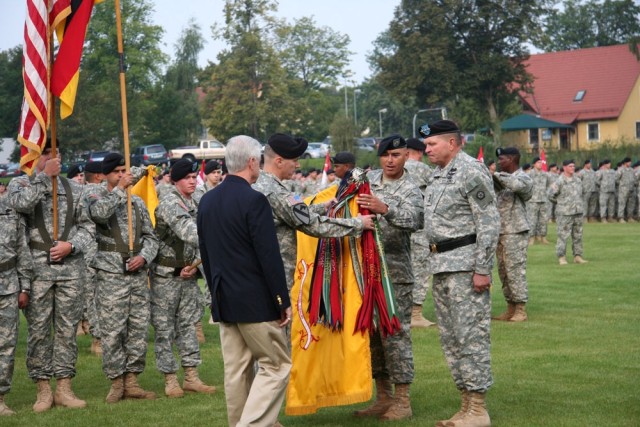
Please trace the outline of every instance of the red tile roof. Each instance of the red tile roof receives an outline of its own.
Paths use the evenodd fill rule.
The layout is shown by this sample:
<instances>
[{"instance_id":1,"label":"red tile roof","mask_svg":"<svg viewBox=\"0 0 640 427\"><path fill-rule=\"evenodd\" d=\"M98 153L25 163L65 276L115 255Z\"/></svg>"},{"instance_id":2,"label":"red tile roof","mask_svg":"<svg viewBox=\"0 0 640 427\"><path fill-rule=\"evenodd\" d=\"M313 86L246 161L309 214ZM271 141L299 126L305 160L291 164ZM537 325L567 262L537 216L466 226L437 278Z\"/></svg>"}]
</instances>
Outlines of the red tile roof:
<instances>
[{"instance_id":1,"label":"red tile roof","mask_svg":"<svg viewBox=\"0 0 640 427\"><path fill-rule=\"evenodd\" d=\"M640 74L640 63L630 51L628 44L531 55L527 62L528 66L527 71L534 76L533 94L520 94L528 107L543 118L567 124L571 124L578 120L613 119L620 115ZM573 102L576 95L579 90L587 90L582 102Z\"/></svg>"}]
</instances>

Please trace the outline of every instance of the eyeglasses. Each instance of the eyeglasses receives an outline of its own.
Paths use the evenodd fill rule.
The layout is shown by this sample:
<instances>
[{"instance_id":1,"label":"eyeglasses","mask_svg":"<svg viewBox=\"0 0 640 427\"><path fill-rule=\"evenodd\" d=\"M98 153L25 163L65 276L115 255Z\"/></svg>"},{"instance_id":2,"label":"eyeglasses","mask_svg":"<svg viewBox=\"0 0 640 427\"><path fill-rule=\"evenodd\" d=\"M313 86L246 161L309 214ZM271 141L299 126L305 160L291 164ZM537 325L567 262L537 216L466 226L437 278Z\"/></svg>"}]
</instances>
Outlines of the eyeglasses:
<instances>
[{"instance_id":1,"label":"eyeglasses","mask_svg":"<svg viewBox=\"0 0 640 427\"><path fill-rule=\"evenodd\" d=\"M430 135L431 131L431 130L428 124L424 124L424 125L420 127L418 133L419 131L420 136L424 137L422 138L426 138Z\"/></svg>"}]
</instances>

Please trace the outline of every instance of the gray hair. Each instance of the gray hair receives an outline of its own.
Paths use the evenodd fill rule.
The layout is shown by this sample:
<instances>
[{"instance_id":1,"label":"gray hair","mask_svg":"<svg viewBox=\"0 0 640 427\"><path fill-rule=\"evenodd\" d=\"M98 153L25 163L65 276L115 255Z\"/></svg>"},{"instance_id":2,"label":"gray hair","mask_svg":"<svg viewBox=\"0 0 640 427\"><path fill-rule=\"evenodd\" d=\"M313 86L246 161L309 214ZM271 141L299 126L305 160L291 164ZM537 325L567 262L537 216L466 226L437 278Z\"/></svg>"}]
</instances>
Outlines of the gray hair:
<instances>
[{"instance_id":1,"label":"gray hair","mask_svg":"<svg viewBox=\"0 0 640 427\"><path fill-rule=\"evenodd\" d=\"M227 143L225 154L225 163L230 174L235 174L245 169L251 157L260 160L261 152L261 147L259 142L250 136L240 135L231 138Z\"/></svg>"}]
</instances>

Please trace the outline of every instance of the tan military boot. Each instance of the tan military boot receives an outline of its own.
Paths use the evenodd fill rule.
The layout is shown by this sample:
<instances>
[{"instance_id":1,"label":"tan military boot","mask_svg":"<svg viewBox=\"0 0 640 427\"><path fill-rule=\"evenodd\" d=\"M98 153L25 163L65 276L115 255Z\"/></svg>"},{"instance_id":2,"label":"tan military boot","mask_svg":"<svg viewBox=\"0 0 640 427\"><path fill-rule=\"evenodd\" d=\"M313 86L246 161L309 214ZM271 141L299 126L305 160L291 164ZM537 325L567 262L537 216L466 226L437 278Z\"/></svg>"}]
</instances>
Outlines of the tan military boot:
<instances>
[{"instance_id":1,"label":"tan military boot","mask_svg":"<svg viewBox=\"0 0 640 427\"><path fill-rule=\"evenodd\" d=\"M629 223L634 223L638 222L637 220L631 217L629 217L627 221Z\"/></svg>"},{"instance_id":2,"label":"tan military boot","mask_svg":"<svg viewBox=\"0 0 640 427\"><path fill-rule=\"evenodd\" d=\"M185 376L183 383L183 390L186 391L197 392L201 393L212 394L216 392L216 386L209 386L203 383L199 377L196 367L184 367Z\"/></svg>"},{"instance_id":3,"label":"tan military boot","mask_svg":"<svg viewBox=\"0 0 640 427\"><path fill-rule=\"evenodd\" d=\"M411 328L426 328L437 325L436 324L423 317L422 310L422 305L413 305L412 309L411 322Z\"/></svg>"},{"instance_id":4,"label":"tan military boot","mask_svg":"<svg viewBox=\"0 0 640 427\"><path fill-rule=\"evenodd\" d=\"M511 322L519 322L526 321L528 318L527 314L525 310L525 303L519 303L515 304L515 311L513 315L509 320Z\"/></svg>"},{"instance_id":5,"label":"tan military boot","mask_svg":"<svg viewBox=\"0 0 640 427\"><path fill-rule=\"evenodd\" d=\"M621 218L617 221L620 223L626 223L625 219L623 218Z\"/></svg>"},{"instance_id":6,"label":"tan military boot","mask_svg":"<svg viewBox=\"0 0 640 427\"><path fill-rule=\"evenodd\" d=\"M106 403L112 404L117 402L123 399L124 395L124 378L122 374L120 376L112 380L112 384L108 394L106 398Z\"/></svg>"},{"instance_id":7,"label":"tan military boot","mask_svg":"<svg viewBox=\"0 0 640 427\"><path fill-rule=\"evenodd\" d=\"M514 303L508 302L507 310L499 316L491 318L494 320L505 321L506 321L510 320L514 314L516 309L516 305Z\"/></svg>"},{"instance_id":8,"label":"tan military boot","mask_svg":"<svg viewBox=\"0 0 640 427\"><path fill-rule=\"evenodd\" d=\"M577 264L584 264L588 263L588 261L584 259L579 255L574 257L574 263Z\"/></svg>"},{"instance_id":9,"label":"tan military boot","mask_svg":"<svg viewBox=\"0 0 640 427\"><path fill-rule=\"evenodd\" d=\"M13 411L8 407L4 401L4 395L0 395L0 416L8 416L13 415L16 413Z\"/></svg>"},{"instance_id":10,"label":"tan military boot","mask_svg":"<svg viewBox=\"0 0 640 427\"><path fill-rule=\"evenodd\" d=\"M82 320L81 325L85 335L89 335L90 333L90 325L88 320Z\"/></svg>"},{"instance_id":11,"label":"tan military boot","mask_svg":"<svg viewBox=\"0 0 640 427\"><path fill-rule=\"evenodd\" d=\"M461 417L456 420L448 420L445 425L448 427L490 427L491 423L489 415L486 409L485 400L485 393L473 392L469 392L469 401L467 410Z\"/></svg>"},{"instance_id":12,"label":"tan military boot","mask_svg":"<svg viewBox=\"0 0 640 427\"><path fill-rule=\"evenodd\" d=\"M175 373L171 374L165 374L165 395L170 398L180 398L184 396L184 391L180 386L177 377Z\"/></svg>"},{"instance_id":13,"label":"tan military boot","mask_svg":"<svg viewBox=\"0 0 640 427\"><path fill-rule=\"evenodd\" d=\"M535 241L535 237L530 237L528 241L528 244L529 246L534 245Z\"/></svg>"},{"instance_id":14,"label":"tan military boot","mask_svg":"<svg viewBox=\"0 0 640 427\"><path fill-rule=\"evenodd\" d=\"M41 379L37 381L37 396L35 404L33 406L33 411L37 413L44 412L52 408L53 402L53 394L50 385L50 381L47 379Z\"/></svg>"},{"instance_id":15,"label":"tan military boot","mask_svg":"<svg viewBox=\"0 0 640 427\"><path fill-rule=\"evenodd\" d=\"M543 245L547 245L551 243L547 240L546 236L542 236L541 238L541 242Z\"/></svg>"},{"instance_id":16,"label":"tan military boot","mask_svg":"<svg viewBox=\"0 0 640 427\"><path fill-rule=\"evenodd\" d=\"M76 336L81 336L85 335L85 334L84 330L82 326L82 322L79 322L77 328L76 332Z\"/></svg>"},{"instance_id":17,"label":"tan military boot","mask_svg":"<svg viewBox=\"0 0 640 427\"><path fill-rule=\"evenodd\" d=\"M62 406L70 408L77 409L86 407L86 402L78 398L73 392L71 386L71 378L68 377L64 378L60 378L56 380L56 390L54 396L54 402L56 406Z\"/></svg>"},{"instance_id":18,"label":"tan military boot","mask_svg":"<svg viewBox=\"0 0 640 427\"><path fill-rule=\"evenodd\" d=\"M376 379L376 400L372 405L362 410L354 411L353 415L357 417L376 417L385 413L391 405L393 400L393 387L391 383L388 379Z\"/></svg>"},{"instance_id":19,"label":"tan military boot","mask_svg":"<svg viewBox=\"0 0 640 427\"><path fill-rule=\"evenodd\" d=\"M97 356L102 356L103 352L102 353L101 340L98 338L94 337L92 341L91 348L91 353L95 354Z\"/></svg>"},{"instance_id":20,"label":"tan military boot","mask_svg":"<svg viewBox=\"0 0 640 427\"><path fill-rule=\"evenodd\" d=\"M129 372L124 375L124 398L133 399L140 399L153 400L156 398L156 394L151 391L145 391L139 384L137 379L138 373Z\"/></svg>"},{"instance_id":21,"label":"tan military boot","mask_svg":"<svg viewBox=\"0 0 640 427\"><path fill-rule=\"evenodd\" d=\"M601 218L601 223L608 223L607 219L605 218Z\"/></svg>"},{"instance_id":22,"label":"tan military boot","mask_svg":"<svg viewBox=\"0 0 640 427\"><path fill-rule=\"evenodd\" d=\"M460 410L449 419L447 420L441 420L436 423L436 427L446 427L448 422L452 422L457 420L463 417L466 413L468 409L469 405L469 399L470 393L465 389L460 389L461 397L461 406Z\"/></svg>"},{"instance_id":23,"label":"tan military boot","mask_svg":"<svg viewBox=\"0 0 640 427\"><path fill-rule=\"evenodd\" d=\"M559 256L559 265L567 265L568 263L565 256L561 256L560 258Z\"/></svg>"},{"instance_id":24,"label":"tan military boot","mask_svg":"<svg viewBox=\"0 0 640 427\"><path fill-rule=\"evenodd\" d=\"M384 414L379 417L381 420L390 421L407 419L412 417L412 411L410 403L410 396L409 394L410 384L395 384L395 394L391 405Z\"/></svg>"},{"instance_id":25,"label":"tan military boot","mask_svg":"<svg viewBox=\"0 0 640 427\"><path fill-rule=\"evenodd\" d=\"M195 325L196 328L196 332L198 343L202 344L206 342L206 339L203 330L203 326L202 321L198 321Z\"/></svg>"}]
</instances>

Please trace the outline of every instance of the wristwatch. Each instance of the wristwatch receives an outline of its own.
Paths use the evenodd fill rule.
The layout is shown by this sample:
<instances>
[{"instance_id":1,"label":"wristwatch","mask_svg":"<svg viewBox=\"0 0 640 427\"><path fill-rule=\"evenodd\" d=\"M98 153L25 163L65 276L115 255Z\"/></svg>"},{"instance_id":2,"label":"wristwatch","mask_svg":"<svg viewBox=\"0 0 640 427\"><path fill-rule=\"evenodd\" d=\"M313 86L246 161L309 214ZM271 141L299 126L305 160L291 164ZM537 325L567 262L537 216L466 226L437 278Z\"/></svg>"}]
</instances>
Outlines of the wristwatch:
<instances>
[{"instance_id":1,"label":"wristwatch","mask_svg":"<svg viewBox=\"0 0 640 427\"><path fill-rule=\"evenodd\" d=\"M76 249L73 243L71 243L71 250L70 254L73 255L75 255L76 251Z\"/></svg>"},{"instance_id":2,"label":"wristwatch","mask_svg":"<svg viewBox=\"0 0 640 427\"><path fill-rule=\"evenodd\" d=\"M23 293L27 293L25 294L30 295L30 290L28 289L23 289L19 292Z\"/></svg>"}]
</instances>

